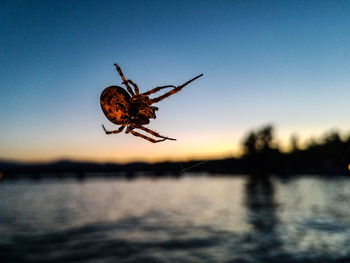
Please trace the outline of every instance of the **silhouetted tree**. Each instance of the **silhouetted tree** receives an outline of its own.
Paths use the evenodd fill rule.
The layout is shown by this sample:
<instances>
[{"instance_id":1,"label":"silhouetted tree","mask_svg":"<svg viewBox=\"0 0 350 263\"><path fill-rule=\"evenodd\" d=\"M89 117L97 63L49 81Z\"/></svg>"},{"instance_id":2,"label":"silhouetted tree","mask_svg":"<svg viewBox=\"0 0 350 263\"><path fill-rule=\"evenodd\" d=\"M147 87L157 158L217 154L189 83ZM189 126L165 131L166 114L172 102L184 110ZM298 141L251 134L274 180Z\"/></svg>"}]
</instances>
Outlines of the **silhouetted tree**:
<instances>
[{"instance_id":1,"label":"silhouetted tree","mask_svg":"<svg viewBox=\"0 0 350 263\"><path fill-rule=\"evenodd\" d=\"M337 144L342 143L341 137L340 136L338 132L337 131L333 131L328 134L327 133L324 140L326 144Z\"/></svg>"},{"instance_id":2,"label":"silhouetted tree","mask_svg":"<svg viewBox=\"0 0 350 263\"><path fill-rule=\"evenodd\" d=\"M279 163L280 154L277 148L277 145L274 141L274 134L272 125L267 125L256 131L251 131L243 142L244 152L244 157L246 168L250 173L255 174L261 174L272 171L275 169L277 163Z\"/></svg>"},{"instance_id":3,"label":"silhouetted tree","mask_svg":"<svg viewBox=\"0 0 350 263\"><path fill-rule=\"evenodd\" d=\"M244 153L246 156L250 156L255 155L257 150L256 147L257 141L257 137L255 133L254 132L250 132L243 144L244 148Z\"/></svg>"},{"instance_id":4,"label":"silhouetted tree","mask_svg":"<svg viewBox=\"0 0 350 263\"><path fill-rule=\"evenodd\" d=\"M270 125L267 126L262 128L257 134L257 138L256 147L259 153L260 152L265 152L276 148L275 147L273 140L273 127Z\"/></svg>"},{"instance_id":5,"label":"silhouetted tree","mask_svg":"<svg viewBox=\"0 0 350 263\"><path fill-rule=\"evenodd\" d=\"M245 156L252 156L256 154L260 154L268 152L272 150L276 150L277 147L273 137L273 126L271 125L267 125L261 129L256 132L252 131L248 135L243 143L244 150Z\"/></svg>"},{"instance_id":6,"label":"silhouetted tree","mask_svg":"<svg viewBox=\"0 0 350 263\"><path fill-rule=\"evenodd\" d=\"M291 151L294 152L298 151L299 149L299 139L297 135L295 134L293 134L290 139Z\"/></svg>"}]
</instances>

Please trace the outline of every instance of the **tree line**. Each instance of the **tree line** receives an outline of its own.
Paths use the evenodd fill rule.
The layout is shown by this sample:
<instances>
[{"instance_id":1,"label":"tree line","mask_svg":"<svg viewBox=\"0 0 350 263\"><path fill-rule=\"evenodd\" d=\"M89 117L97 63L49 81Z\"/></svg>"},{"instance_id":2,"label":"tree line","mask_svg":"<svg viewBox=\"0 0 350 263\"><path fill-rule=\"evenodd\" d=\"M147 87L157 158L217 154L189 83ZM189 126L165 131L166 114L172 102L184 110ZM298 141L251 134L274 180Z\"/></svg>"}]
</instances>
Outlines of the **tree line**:
<instances>
[{"instance_id":1,"label":"tree line","mask_svg":"<svg viewBox=\"0 0 350 263\"><path fill-rule=\"evenodd\" d=\"M244 153L242 157L249 165L251 171L261 171L281 173L289 173L293 174L297 173L328 174L344 174L348 173L348 165L350 162L350 134L343 139L336 130L326 133L320 140L310 139L302 149L298 143L298 137L295 135L292 136L290 142L291 148L289 152L282 152L279 147L275 137L274 128L272 125L266 125L259 129L248 133L243 142Z\"/></svg>"},{"instance_id":2,"label":"tree line","mask_svg":"<svg viewBox=\"0 0 350 263\"><path fill-rule=\"evenodd\" d=\"M37 179L53 177L57 178L73 177L82 178L95 176L120 177L132 178L139 175L156 177L169 176L181 176L190 173L194 174L204 172L211 174L240 175L244 174L251 175L267 176L272 174L281 176L315 174L316 175L326 175L330 176L345 175L349 173L348 166L350 162L350 135L342 138L337 131L328 133L318 140L310 140L303 148L298 144L298 140L296 135L291 136L291 150L288 152L283 152L279 146L275 134L275 128L271 125L265 125L259 129L248 132L242 141L243 155L239 158L230 158L196 161L178 162L169 162L151 163L141 162L124 164L112 163L97 163L85 162L61 161L50 163L37 163L33 164L13 162L0 161L0 179L32 178Z\"/></svg>"}]
</instances>

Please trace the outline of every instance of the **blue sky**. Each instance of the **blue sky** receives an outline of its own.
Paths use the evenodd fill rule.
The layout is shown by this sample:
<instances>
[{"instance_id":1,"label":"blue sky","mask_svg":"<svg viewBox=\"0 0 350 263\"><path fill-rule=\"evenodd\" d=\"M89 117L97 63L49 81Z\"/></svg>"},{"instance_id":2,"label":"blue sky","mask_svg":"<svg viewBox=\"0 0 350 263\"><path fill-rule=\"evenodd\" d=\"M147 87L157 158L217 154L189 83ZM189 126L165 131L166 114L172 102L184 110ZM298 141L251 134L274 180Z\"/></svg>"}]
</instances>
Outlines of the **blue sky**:
<instances>
[{"instance_id":1,"label":"blue sky","mask_svg":"<svg viewBox=\"0 0 350 263\"><path fill-rule=\"evenodd\" d=\"M174 160L239 154L242 139L248 130L270 123L274 124L280 144L286 146L291 134L298 134L302 142L312 136L317 137L331 129L338 129L346 134L350 129L348 122L350 89L350 2L346 1L0 1L0 134L0 158L34 161L65 159L127 162L134 160ZM110 129L116 127L105 118L100 108L99 97L104 87L122 84L112 63L118 63L127 77L133 80L143 92L156 86L169 84L178 85L201 73L205 75L177 94L159 103L157 118L148 127L177 140L154 144L127 134L108 136L103 133L101 123Z\"/></svg>"}]
</instances>

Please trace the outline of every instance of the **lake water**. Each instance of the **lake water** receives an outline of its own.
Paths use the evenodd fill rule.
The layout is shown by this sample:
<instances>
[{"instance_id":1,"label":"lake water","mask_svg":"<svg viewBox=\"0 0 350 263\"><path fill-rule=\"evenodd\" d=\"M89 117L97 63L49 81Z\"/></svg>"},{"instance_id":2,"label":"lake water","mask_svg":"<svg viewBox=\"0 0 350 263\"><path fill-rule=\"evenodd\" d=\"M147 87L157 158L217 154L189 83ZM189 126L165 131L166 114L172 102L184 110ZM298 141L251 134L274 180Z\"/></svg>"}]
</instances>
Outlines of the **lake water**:
<instances>
[{"instance_id":1,"label":"lake water","mask_svg":"<svg viewBox=\"0 0 350 263\"><path fill-rule=\"evenodd\" d=\"M350 178L342 177L330 179L306 176L285 180L272 177L265 180L253 180L247 176L230 177L226 176L209 177L205 174L197 175L188 175L179 179L171 178L156 179L140 178L133 180L111 179L88 179L84 181L67 180L55 181L0 181L0 262L182 262L350 262Z\"/></svg>"}]
</instances>

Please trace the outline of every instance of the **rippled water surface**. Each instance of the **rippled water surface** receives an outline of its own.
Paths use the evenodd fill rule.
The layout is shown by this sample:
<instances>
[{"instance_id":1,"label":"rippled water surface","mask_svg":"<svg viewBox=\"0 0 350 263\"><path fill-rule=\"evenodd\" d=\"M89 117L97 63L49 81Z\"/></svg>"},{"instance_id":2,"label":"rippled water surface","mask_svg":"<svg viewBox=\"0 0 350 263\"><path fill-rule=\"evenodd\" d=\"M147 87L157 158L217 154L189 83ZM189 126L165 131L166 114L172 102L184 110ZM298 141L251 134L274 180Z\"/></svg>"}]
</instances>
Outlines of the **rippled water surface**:
<instances>
[{"instance_id":1,"label":"rippled water surface","mask_svg":"<svg viewBox=\"0 0 350 263\"><path fill-rule=\"evenodd\" d=\"M203 174L199 176L189 176L178 179L169 178L157 179L140 178L133 180L123 180L89 179L81 182L72 180L52 181L4 181L0 183L0 254L1 262L257 262L350 262L350 179L344 177L333 179L306 176L285 180L274 178L254 180L248 176L228 177L210 177Z\"/></svg>"}]
</instances>

